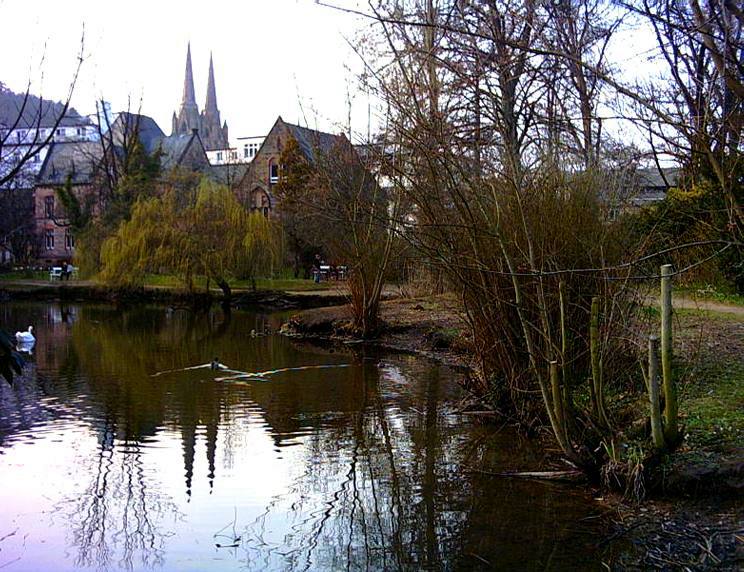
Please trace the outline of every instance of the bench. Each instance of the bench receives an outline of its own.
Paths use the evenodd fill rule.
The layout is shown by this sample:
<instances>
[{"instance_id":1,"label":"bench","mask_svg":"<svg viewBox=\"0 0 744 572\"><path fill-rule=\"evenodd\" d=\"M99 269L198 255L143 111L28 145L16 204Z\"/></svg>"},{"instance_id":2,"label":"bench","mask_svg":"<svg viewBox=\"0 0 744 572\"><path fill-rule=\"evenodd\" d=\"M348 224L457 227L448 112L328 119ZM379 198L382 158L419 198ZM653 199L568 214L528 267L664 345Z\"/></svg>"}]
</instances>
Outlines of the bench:
<instances>
[{"instance_id":1,"label":"bench","mask_svg":"<svg viewBox=\"0 0 744 572\"><path fill-rule=\"evenodd\" d=\"M55 279L61 280L62 278L62 268L60 267L53 267L50 269L49 276L49 280L52 281Z\"/></svg>"}]
</instances>

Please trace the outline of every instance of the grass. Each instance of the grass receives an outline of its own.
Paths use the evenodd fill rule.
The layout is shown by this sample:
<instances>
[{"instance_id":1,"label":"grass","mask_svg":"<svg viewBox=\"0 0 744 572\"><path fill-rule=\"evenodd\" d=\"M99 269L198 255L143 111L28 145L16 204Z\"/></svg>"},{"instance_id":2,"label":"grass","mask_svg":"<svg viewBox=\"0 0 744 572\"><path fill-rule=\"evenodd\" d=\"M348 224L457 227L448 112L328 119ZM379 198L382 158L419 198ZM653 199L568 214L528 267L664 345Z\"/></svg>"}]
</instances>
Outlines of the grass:
<instances>
[{"instance_id":1,"label":"grass","mask_svg":"<svg viewBox=\"0 0 744 572\"><path fill-rule=\"evenodd\" d=\"M311 280L283 277L274 279L264 278L256 279L256 286L258 290L303 291L326 290L336 288L337 282L322 282L317 284ZM24 280L49 281L49 271L13 271L5 273L0 273L0 281L10 282ZM178 277L170 275L147 275L145 282L145 286L179 289L183 287L183 283ZM234 290L252 290L252 284L250 280L233 280L229 283ZM202 289L206 288L206 277L197 277L194 282L197 288ZM213 281L210 288L217 289Z\"/></svg>"},{"instance_id":2,"label":"grass","mask_svg":"<svg viewBox=\"0 0 744 572\"><path fill-rule=\"evenodd\" d=\"M695 371L695 377L701 382L688 384L680 400L680 411L685 413L684 422L689 444L694 447L702 447L723 450L733 447L741 447L744 440L744 365L741 361L724 360L702 366Z\"/></svg>"},{"instance_id":3,"label":"grass","mask_svg":"<svg viewBox=\"0 0 744 572\"><path fill-rule=\"evenodd\" d=\"M729 305L740 306L744 306L744 296L736 293L731 289L727 287L708 285L703 285L699 286L691 286L676 288L674 292L690 299L708 301Z\"/></svg>"},{"instance_id":4,"label":"grass","mask_svg":"<svg viewBox=\"0 0 744 572\"><path fill-rule=\"evenodd\" d=\"M274 279L264 278L257 278L255 287L259 290L303 291L326 290L335 286L335 283L322 282L317 284L311 280L288 278L278 278ZM146 286L173 288L179 288L183 287L183 283L178 277L170 275L148 275L145 281ZM249 280L230 280L230 286L235 290L252 290L252 282ZM194 281L196 288L202 289L206 288L206 278L199 276ZM216 284L212 282L211 287L213 290L217 288Z\"/></svg>"},{"instance_id":5,"label":"grass","mask_svg":"<svg viewBox=\"0 0 744 572\"><path fill-rule=\"evenodd\" d=\"M18 271L4 272L0 273L0 281L25 280L49 280L49 272L44 270L38 271L25 270L23 271Z\"/></svg>"}]
</instances>

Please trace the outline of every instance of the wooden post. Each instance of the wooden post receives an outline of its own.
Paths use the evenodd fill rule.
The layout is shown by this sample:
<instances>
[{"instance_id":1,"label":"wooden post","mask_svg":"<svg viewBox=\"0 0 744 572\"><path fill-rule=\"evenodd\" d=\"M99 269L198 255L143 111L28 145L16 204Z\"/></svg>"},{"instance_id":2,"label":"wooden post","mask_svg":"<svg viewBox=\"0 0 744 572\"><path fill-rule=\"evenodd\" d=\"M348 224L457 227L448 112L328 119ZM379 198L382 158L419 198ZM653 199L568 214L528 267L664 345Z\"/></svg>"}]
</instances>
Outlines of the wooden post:
<instances>
[{"instance_id":1,"label":"wooden post","mask_svg":"<svg viewBox=\"0 0 744 572\"><path fill-rule=\"evenodd\" d=\"M672 264L661 265L661 354L663 385L665 400L665 406L664 415L665 425L664 429L666 441L670 445L676 442L678 434L677 421L678 411L676 391L672 378L672 272Z\"/></svg>"},{"instance_id":2,"label":"wooden post","mask_svg":"<svg viewBox=\"0 0 744 572\"><path fill-rule=\"evenodd\" d=\"M654 445L658 450L664 448L665 443L662 428L661 416L659 398L659 383L658 376L659 372L658 351L658 346L659 340L657 336L650 335L648 342L648 350L649 354L648 359L648 389L650 404L650 412L652 439Z\"/></svg>"},{"instance_id":3,"label":"wooden post","mask_svg":"<svg viewBox=\"0 0 744 572\"><path fill-rule=\"evenodd\" d=\"M550 378L552 391L553 407L556 419L556 426L564 433L563 437L567 443L566 434L563 407L563 400L560 387L559 376L558 362L554 360L549 363L550 369Z\"/></svg>"},{"instance_id":4,"label":"wooden post","mask_svg":"<svg viewBox=\"0 0 744 572\"><path fill-rule=\"evenodd\" d=\"M566 323L566 305L565 284L564 280L560 280L559 285L560 328L561 332L561 360L560 364L562 377L562 395L564 404L566 408L570 407L570 397L568 383L570 376L568 370L568 333Z\"/></svg>"},{"instance_id":5,"label":"wooden post","mask_svg":"<svg viewBox=\"0 0 744 572\"><path fill-rule=\"evenodd\" d=\"M599 297L592 297L590 324L590 352L592 375L592 384L593 388L592 393L594 400L595 415L600 424L605 427L609 425L605 414L604 407L602 381L602 373L600 353L599 322Z\"/></svg>"}]
</instances>

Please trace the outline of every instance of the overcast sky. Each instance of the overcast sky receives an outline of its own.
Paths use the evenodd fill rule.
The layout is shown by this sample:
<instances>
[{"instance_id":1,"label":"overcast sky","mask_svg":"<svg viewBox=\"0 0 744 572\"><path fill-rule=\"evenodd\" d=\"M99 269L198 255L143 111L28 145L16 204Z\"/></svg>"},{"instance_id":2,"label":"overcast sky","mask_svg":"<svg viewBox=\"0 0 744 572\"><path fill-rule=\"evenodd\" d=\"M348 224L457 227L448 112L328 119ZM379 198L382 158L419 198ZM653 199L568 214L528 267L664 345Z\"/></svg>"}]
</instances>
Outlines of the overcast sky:
<instances>
[{"instance_id":1,"label":"overcast sky","mask_svg":"<svg viewBox=\"0 0 744 572\"><path fill-rule=\"evenodd\" d=\"M288 121L337 132L347 124L347 85L354 91L355 77L361 64L346 43L365 22L315 4L314 0L211 0L207 1L131 0L124 2L81 0L0 0L0 54L0 80L14 91L23 91L30 78L33 91L47 98L65 99L84 28L86 57L72 101L79 113L93 113L96 99L108 99L115 110L126 109L131 96L133 110L141 104L142 113L152 116L166 133L170 133L172 112L179 106L182 95L186 48L190 40L197 101L201 109L204 105L210 50L214 57L218 104L223 118L227 120L233 144L236 137L265 134L279 114ZM360 95L352 102L352 123L355 129L366 131L368 104ZM354 5L355 0L339 0L339 4Z\"/></svg>"},{"instance_id":2,"label":"overcast sky","mask_svg":"<svg viewBox=\"0 0 744 572\"><path fill-rule=\"evenodd\" d=\"M210 50L214 56L218 103L223 119L227 120L233 145L237 137L266 134L278 115L289 121L333 132L343 131L348 123L347 91L352 93L351 122L357 137L367 134L369 107L366 97L354 88L362 64L347 43L371 22L317 5L314 0L129 0L125 2L83 0L0 0L0 80L16 91L23 91L30 78L33 91L47 98L65 99L84 29L85 35L85 59L72 101L80 113L93 113L96 99L105 98L115 110L127 109L131 97L131 107L153 117L167 134L171 131L171 114L178 109L182 95L186 48L190 40L198 106L204 105ZM610 53L623 75L648 77L656 67L649 60L655 44L653 36L644 30L624 31L613 38ZM621 138L636 137L637 133L621 134L628 129L608 123L608 128ZM358 7L366 3L361 0L332 0L337 6Z\"/></svg>"}]
</instances>

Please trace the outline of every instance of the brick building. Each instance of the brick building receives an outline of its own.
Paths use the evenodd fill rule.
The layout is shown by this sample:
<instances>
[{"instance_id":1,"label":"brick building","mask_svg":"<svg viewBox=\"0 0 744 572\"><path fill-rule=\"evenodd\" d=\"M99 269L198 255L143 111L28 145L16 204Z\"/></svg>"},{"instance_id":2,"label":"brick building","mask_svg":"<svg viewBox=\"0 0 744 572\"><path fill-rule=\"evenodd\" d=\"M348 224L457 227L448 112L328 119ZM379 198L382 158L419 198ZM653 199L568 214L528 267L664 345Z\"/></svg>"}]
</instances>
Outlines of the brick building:
<instances>
[{"instance_id":1,"label":"brick building","mask_svg":"<svg viewBox=\"0 0 744 572\"><path fill-rule=\"evenodd\" d=\"M96 174L102 153L102 148L99 141L53 143L50 147L33 191L33 215L39 246L38 262L46 266L59 265L64 261L71 262L74 254L75 243L74 236L66 218L66 214L57 196L57 189L65 185L69 179L74 193L82 205L89 199L94 200Z\"/></svg>"}]
</instances>

